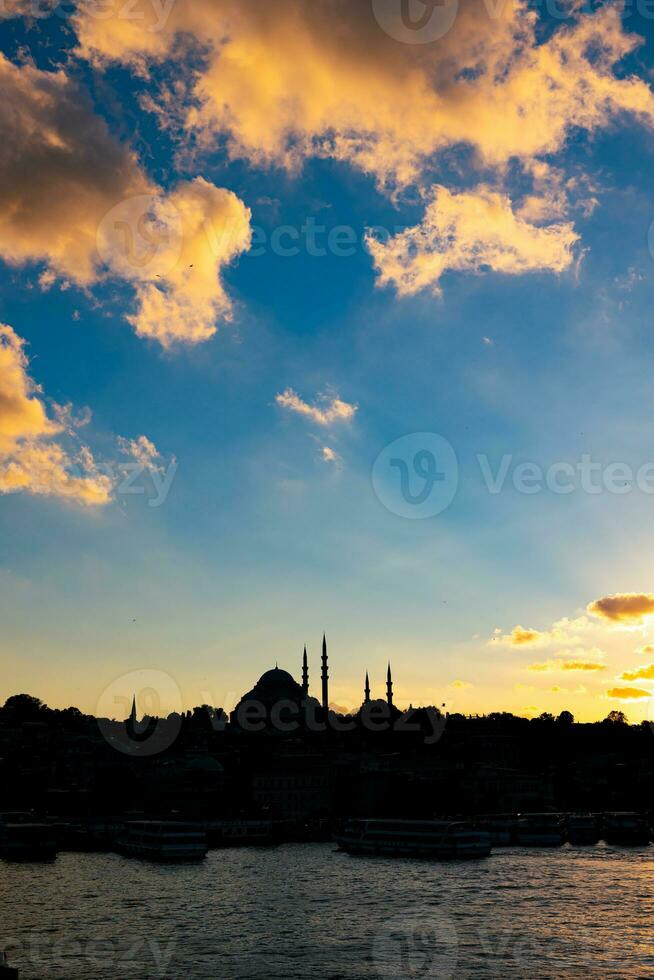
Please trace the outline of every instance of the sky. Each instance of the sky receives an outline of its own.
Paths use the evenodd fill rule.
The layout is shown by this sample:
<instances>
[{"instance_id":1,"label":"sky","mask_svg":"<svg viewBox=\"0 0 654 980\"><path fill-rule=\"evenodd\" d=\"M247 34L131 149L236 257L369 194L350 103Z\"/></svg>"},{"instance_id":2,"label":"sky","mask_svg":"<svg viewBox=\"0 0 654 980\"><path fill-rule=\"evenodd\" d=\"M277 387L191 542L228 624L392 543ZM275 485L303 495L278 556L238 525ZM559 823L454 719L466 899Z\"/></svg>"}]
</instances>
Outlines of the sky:
<instances>
[{"instance_id":1,"label":"sky","mask_svg":"<svg viewBox=\"0 0 654 980\"><path fill-rule=\"evenodd\" d=\"M654 8L643 0L626 5L399 0L251 0L100 0L55 5L54 0L3 0L0 11L0 701L19 691L89 711L147 688L165 711L207 702L229 709L275 661L298 676L305 642L316 692L323 629L329 641L332 703L348 709L361 703L365 670L381 696L390 659L397 704L446 704L450 711L572 712L582 721L624 710L631 721L654 718L654 587L652 572L654 485L653 282Z\"/></svg>"}]
</instances>

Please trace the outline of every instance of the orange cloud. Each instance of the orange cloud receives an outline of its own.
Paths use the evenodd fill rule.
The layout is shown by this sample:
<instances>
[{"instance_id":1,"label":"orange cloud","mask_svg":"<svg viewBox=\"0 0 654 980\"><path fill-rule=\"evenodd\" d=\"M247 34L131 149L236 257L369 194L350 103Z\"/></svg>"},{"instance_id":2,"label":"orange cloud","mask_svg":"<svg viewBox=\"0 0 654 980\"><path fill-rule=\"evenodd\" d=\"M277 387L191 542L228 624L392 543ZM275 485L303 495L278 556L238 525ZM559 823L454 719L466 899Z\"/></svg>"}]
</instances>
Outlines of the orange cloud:
<instances>
[{"instance_id":1,"label":"orange cloud","mask_svg":"<svg viewBox=\"0 0 654 980\"><path fill-rule=\"evenodd\" d=\"M605 670L607 666L594 661L572 660L549 660L544 662L530 665L528 669L532 671L542 672L563 671L598 671Z\"/></svg>"},{"instance_id":2,"label":"orange cloud","mask_svg":"<svg viewBox=\"0 0 654 980\"><path fill-rule=\"evenodd\" d=\"M88 447L82 445L73 456L58 439L64 432L63 424L49 418L38 388L28 374L28 362L24 350L24 342L9 325L0 324L0 493L21 491L69 499L81 504L92 506L109 503L112 492L112 482L109 477L100 473Z\"/></svg>"},{"instance_id":3,"label":"orange cloud","mask_svg":"<svg viewBox=\"0 0 654 980\"><path fill-rule=\"evenodd\" d=\"M510 633L501 637L501 642L507 645L516 646L533 645L543 641L543 638L547 636L539 631L517 625Z\"/></svg>"},{"instance_id":4,"label":"orange cloud","mask_svg":"<svg viewBox=\"0 0 654 980\"><path fill-rule=\"evenodd\" d=\"M491 645L498 643L509 646L544 646L562 644L573 647L581 644L582 640L579 634L586 632L591 624L585 616L581 616L574 619L564 617L553 623L551 629L542 631L517 625L509 634L503 634L498 628L490 641ZM602 651L594 649L585 652L589 655L596 655L603 656Z\"/></svg>"},{"instance_id":5,"label":"orange cloud","mask_svg":"<svg viewBox=\"0 0 654 980\"><path fill-rule=\"evenodd\" d=\"M474 192L450 193L445 187L437 186L420 224L401 232L386 242L367 236L367 244L378 272L380 285L393 285L400 296L410 295L428 287L439 294L441 276L448 270L476 273L483 269L513 275L537 271L564 272L573 262L573 247L579 239L571 223L560 223L541 226L533 224L515 213L510 199L486 186L480 186Z\"/></svg>"},{"instance_id":6,"label":"orange cloud","mask_svg":"<svg viewBox=\"0 0 654 980\"><path fill-rule=\"evenodd\" d=\"M179 183L163 200L166 209L172 209L178 223L179 241L174 233L156 246L156 262L146 270L139 266L134 270L124 269L125 278L134 279L138 306L136 314L127 317L139 335L156 339L165 348L179 342L196 343L206 340L216 332L216 321L230 319L232 306L220 279L222 267L248 248L251 240L250 212L233 192L215 186L198 176L192 181ZM153 270L163 268L159 275Z\"/></svg>"},{"instance_id":7,"label":"orange cloud","mask_svg":"<svg viewBox=\"0 0 654 980\"><path fill-rule=\"evenodd\" d=\"M654 593L617 593L596 600L590 603L587 608L588 612L597 617L613 623L632 625L641 625L647 617L654 615Z\"/></svg>"},{"instance_id":8,"label":"orange cloud","mask_svg":"<svg viewBox=\"0 0 654 980\"><path fill-rule=\"evenodd\" d=\"M129 318L139 335L154 338L167 348L176 342L197 343L214 334L218 320L229 318L231 306L220 279L221 269L250 244L250 212L234 194L199 178L181 183L164 195L143 172L134 154L112 137L104 121L94 114L89 99L63 71L42 71L30 64L15 65L0 53L0 126L4 137L0 160L0 258L15 266L39 261L46 267L39 280L42 288L50 288L58 278L88 287L102 279L120 278L133 284L137 308Z\"/></svg>"},{"instance_id":9,"label":"orange cloud","mask_svg":"<svg viewBox=\"0 0 654 980\"><path fill-rule=\"evenodd\" d=\"M206 62L192 82L192 98L184 109L183 122L208 142L225 134L230 153L257 162L293 165L310 154L347 160L385 180L413 181L419 176L421 161L444 147L471 143L487 162L500 164L515 156L526 159L559 151L572 127L594 130L618 112L632 112L651 122L654 105L649 87L637 77L615 75L612 67L635 48L639 41L623 32L619 10L608 6L570 22L540 41L537 35L537 19L525 1L499 5L493 17L482 0L461 0L452 28L433 45L400 44L379 27L370 5L329 0L282 0L272 6L264 0L177 0L164 23L150 2L137 0L132 18L123 16L120 0L105 5L101 19L89 5L81 5L73 19L82 55L96 62L119 61L138 69L154 61L172 57L185 35L199 40L206 50ZM162 100L161 111L167 114L179 110L179 95Z\"/></svg>"},{"instance_id":10,"label":"orange cloud","mask_svg":"<svg viewBox=\"0 0 654 980\"><path fill-rule=\"evenodd\" d=\"M624 671L621 676L621 679L626 681L645 680L654 680L654 663L650 663L636 668L630 671Z\"/></svg>"},{"instance_id":11,"label":"orange cloud","mask_svg":"<svg viewBox=\"0 0 654 980\"><path fill-rule=\"evenodd\" d=\"M642 689L630 687L617 687L607 690L607 697L619 700L634 700L651 696L650 692Z\"/></svg>"},{"instance_id":12,"label":"orange cloud","mask_svg":"<svg viewBox=\"0 0 654 980\"><path fill-rule=\"evenodd\" d=\"M165 16L148 0L136 0L130 17L124 17L122 0L109 0L99 18L88 4L80 5L72 19L79 38L78 54L99 65L117 61L144 75L150 63L175 58L182 67L189 39L199 43L205 60L156 96L148 93L147 106L203 150L225 145L229 155L259 166L281 166L294 171L309 157L331 157L370 174L391 193L414 185L422 195L433 159L450 148L471 147L471 167L484 172L486 183L457 195L439 187L420 224L386 244L370 241L381 283L391 283L402 296L426 287L436 290L445 269L479 272L482 266L511 275L538 270L559 273L570 267L578 237L566 216L571 197L588 213L596 203L570 176L543 159L562 151L570 134L578 128L592 133L628 113L650 128L654 123L654 93L643 80L617 67L640 43L623 29L620 10L607 3L591 14L579 14L543 37L527 0L495 5L491 16L485 0L460 0L452 27L430 45L399 43L376 23L372 4L326 0L249 0L181 0L165 5ZM517 162L526 177L522 200L511 202L503 190L511 162Z\"/></svg>"}]
</instances>

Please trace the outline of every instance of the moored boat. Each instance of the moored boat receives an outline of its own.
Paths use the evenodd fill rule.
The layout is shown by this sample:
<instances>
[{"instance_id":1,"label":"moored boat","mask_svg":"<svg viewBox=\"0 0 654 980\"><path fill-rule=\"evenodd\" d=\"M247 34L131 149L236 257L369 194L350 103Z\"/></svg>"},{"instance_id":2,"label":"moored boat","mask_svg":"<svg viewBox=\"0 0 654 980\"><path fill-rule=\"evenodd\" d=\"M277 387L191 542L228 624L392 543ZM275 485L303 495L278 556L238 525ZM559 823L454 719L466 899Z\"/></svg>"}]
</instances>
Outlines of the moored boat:
<instances>
[{"instance_id":1,"label":"moored boat","mask_svg":"<svg viewBox=\"0 0 654 980\"><path fill-rule=\"evenodd\" d=\"M206 833L196 824L178 821L143 821L129 821L116 840L116 850L125 855L146 860L170 862L203 860L207 852L207 842Z\"/></svg>"},{"instance_id":2,"label":"moored boat","mask_svg":"<svg viewBox=\"0 0 654 980\"><path fill-rule=\"evenodd\" d=\"M450 859L487 857L491 852L490 834L474 829L471 824L462 821L430 820L356 819L348 821L340 832L334 836L339 848L351 854Z\"/></svg>"},{"instance_id":3,"label":"moored boat","mask_svg":"<svg viewBox=\"0 0 654 980\"><path fill-rule=\"evenodd\" d=\"M52 825L36 820L32 814L14 813L7 813L0 816L0 857L10 861L50 861L56 859L58 848L58 842L56 830Z\"/></svg>"},{"instance_id":4,"label":"moored boat","mask_svg":"<svg viewBox=\"0 0 654 980\"><path fill-rule=\"evenodd\" d=\"M473 822L475 828L490 834L491 847L502 847L517 844L518 828L518 818L516 814L508 813L501 814L484 814L474 817Z\"/></svg>"},{"instance_id":5,"label":"moored boat","mask_svg":"<svg viewBox=\"0 0 654 980\"><path fill-rule=\"evenodd\" d=\"M648 844L651 838L650 828L646 816L640 813L631 811L604 812L602 822L603 826L602 833L603 839L609 844L628 846L644 846Z\"/></svg>"},{"instance_id":6,"label":"moored boat","mask_svg":"<svg viewBox=\"0 0 654 980\"><path fill-rule=\"evenodd\" d=\"M599 821L596 815L592 813L570 813L567 818L567 836L568 840L571 844L579 846L596 844L600 838L600 832Z\"/></svg>"},{"instance_id":7,"label":"moored boat","mask_svg":"<svg viewBox=\"0 0 654 980\"><path fill-rule=\"evenodd\" d=\"M518 823L517 842L520 846L551 847L561 846L564 842L565 832L563 817L561 813L525 813L519 815Z\"/></svg>"}]
</instances>

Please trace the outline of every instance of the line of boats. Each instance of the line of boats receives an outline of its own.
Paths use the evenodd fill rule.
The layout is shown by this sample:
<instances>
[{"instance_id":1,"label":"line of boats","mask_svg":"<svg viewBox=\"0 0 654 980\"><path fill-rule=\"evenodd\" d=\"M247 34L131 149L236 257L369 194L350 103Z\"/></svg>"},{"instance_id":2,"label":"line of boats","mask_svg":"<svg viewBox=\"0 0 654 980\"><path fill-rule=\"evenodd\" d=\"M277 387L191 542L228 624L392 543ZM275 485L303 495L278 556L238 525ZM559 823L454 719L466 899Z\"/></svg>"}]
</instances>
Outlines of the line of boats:
<instances>
[{"instance_id":1,"label":"line of boats","mask_svg":"<svg viewBox=\"0 0 654 980\"><path fill-rule=\"evenodd\" d=\"M73 823L38 820L30 812L0 813L0 858L11 861L53 861L60 851L79 852L117 852L127 856L165 861L201 860L210 848L272 845L278 842L272 820L243 819L198 821L167 819L102 820L85 823Z\"/></svg>"},{"instance_id":2,"label":"line of boats","mask_svg":"<svg viewBox=\"0 0 654 980\"><path fill-rule=\"evenodd\" d=\"M354 819L343 822L331 837L342 850L352 854L424 857L438 859L478 858L488 856L494 847L557 847L566 843L589 846L604 841L607 845L644 846L654 839L651 822L647 814L626 811L601 813L560 813L486 814L464 819L452 818L434 820ZM289 838L277 832L273 820L217 820L200 822L169 819L141 819L97 822L92 825L60 824L35 820L32 814L0 814L0 857L15 861L52 861L59 851L114 851L130 857L160 861L193 861L203 859L210 848L273 845Z\"/></svg>"},{"instance_id":3,"label":"line of boats","mask_svg":"<svg viewBox=\"0 0 654 980\"><path fill-rule=\"evenodd\" d=\"M479 858L488 856L494 847L558 847L566 843L587 846L603 841L608 845L631 846L647 846L654 837L647 815L634 812L584 813L568 814L546 813L480 815L467 820L426 820L358 819L348 821L334 837L341 849L351 854L420 857L439 859Z\"/></svg>"}]
</instances>

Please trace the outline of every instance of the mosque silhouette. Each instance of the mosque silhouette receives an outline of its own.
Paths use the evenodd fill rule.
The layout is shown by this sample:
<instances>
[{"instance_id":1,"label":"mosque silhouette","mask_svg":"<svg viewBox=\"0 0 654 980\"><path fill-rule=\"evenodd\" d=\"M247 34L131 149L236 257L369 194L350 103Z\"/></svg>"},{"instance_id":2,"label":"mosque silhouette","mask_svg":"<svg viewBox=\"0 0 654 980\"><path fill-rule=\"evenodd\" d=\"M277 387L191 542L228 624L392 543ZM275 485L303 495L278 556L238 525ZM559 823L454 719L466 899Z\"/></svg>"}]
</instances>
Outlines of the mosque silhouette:
<instances>
[{"instance_id":1,"label":"mosque silhouette","mask_svg":"<svg viewBox=\"0 0 654 980\"><path fill-rule=\"evenodd\" d=\"M304 649L302 664L302 680L299 684L290 673L277 665L263 674L252 689L243 696L231 713L230 721L237 726L243 724L244 719L258 714L261 719L270 721L273 716L281 717L285 708L295 717L304 714L309 710L326 715L330 712L329 689L329 669L326 637L323 633L321 661L321 699L311 697L309 689L309 667L306 645ZM385 704L389 713L393 714L396 710L393 701L393 685L391 667L389 662L387 672ZM365 673L364 698L361 708L374 703L371 699L371 692L368 672Z\"/></svg>"}]
</instances>

